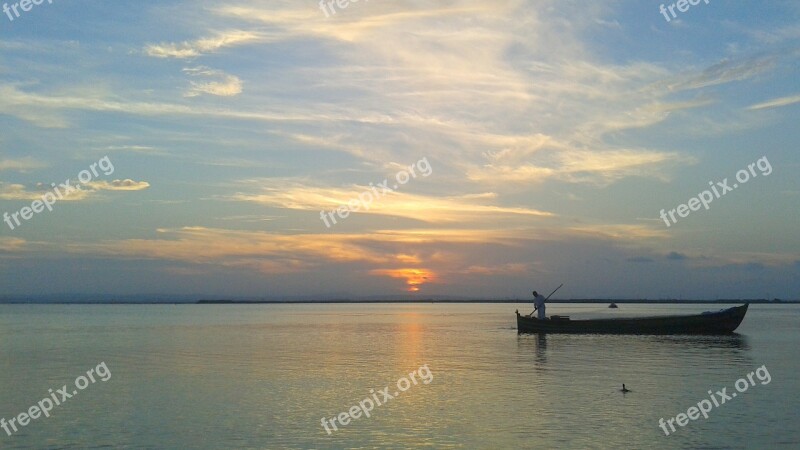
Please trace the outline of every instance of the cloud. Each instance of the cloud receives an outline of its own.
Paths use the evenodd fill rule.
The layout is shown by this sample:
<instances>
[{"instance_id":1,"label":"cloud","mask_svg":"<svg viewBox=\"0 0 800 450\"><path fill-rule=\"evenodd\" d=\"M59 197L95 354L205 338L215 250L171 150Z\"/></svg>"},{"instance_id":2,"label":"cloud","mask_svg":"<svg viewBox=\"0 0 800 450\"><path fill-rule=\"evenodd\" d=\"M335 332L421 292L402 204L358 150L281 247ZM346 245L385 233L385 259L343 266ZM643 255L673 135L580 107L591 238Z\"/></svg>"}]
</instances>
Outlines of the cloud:
<instances>
[{"instance_id":1,"label":"cloud","mask_svg":"<svg viewBox=\"0 0 800 450\"><path fill-rule=\"evenodd\" d=\"M24 185L20 184L12 184L0 182L0 199L11 200L30 200L41 199L41 193L33 193L27 191Z\"/></svg>"},{"instance_id":2,"label":"cloud","mask_svg":"<svg viewBox=\"0 0 800 450\"><path fill-rule=\"evenodd\" d=\"M637 239L630 233L617 237L555 227L548 229L439 229L383 230L364 233L284 233L199 227L157 230L157 237L152 239L124 239L82 244L74 243L63 249L70 253L113 258L159 260L225 267L240 267L257 272L272 273L276 271L307 272L318 270L329 270L333 267L347 267L351 270L365 269L374 275L412 280L409 286L419 285L419 280L450 282L459 276L522 274L538 263L507 260L526 257L529 248L540 247L543 242L593 242L608 241L612 245L622 244L627 245ZM486 259L489 253L497 253L492 264L474 265L475 257Z\"/></svg>"},{"instance_id":3,"label":"cloud","mask_svg":"<svg viewBox=\"0 0 800 450\"><path fill-rule=\"evenodd\" d=\"M28 190L25 185L19 184L11 184L0 182L0 199L22 201L30 201L41 200L44 194L50 192L56 192L50 186L39 183L36 190ZM71 191L68 195L62 191L63 197L58 201L78 201L86 199L91 195L92 191L85 189ZM77 186L72 183L71 187Z\"/></svg>"},{"instance_id":4,"label":"cloud","mask_svg":"<svg viewBox=\"0 0 800 450\"><path fill-rule=\"evenodd\" d=\"M312 111L306 112L295 112L259 110L252 111L209 108L170 103L128 101L117 98L104 98L100 95L89 95L60 93L56 94L42 94L24 91L13 85L0 85L0 113L8 114L42 127L66 127L67 123L57 113L63 112L85 111L103 112L136 115L146 117L167 117L172 118L189 117L220 118L235 119L247 121L315 123L334 121L345 123L359 122L366 124L386 123L386 115L355 113L355 116L347 115L334 116Z\"/></svg>"},{"instance_id":5,"label":"cloud","mask_svg":"<svg viewBox=\"0 0 800 450\"><path fill-rule=\"evenodd\" d=\"M118 178L110 182L105 180L88 182L85 186L96 191L106 190L111 191L135 191L144 190L150 187L150 183L143 181L137 182L130 179L119 180Z\"/></svg>"},{"instance_id":6,"label":"cloud","mask_svg":"<svg viewBox=\"0 0 800 450\"><path fill-rule=\"evenodd\" d=\"M279 179L253 181L261 186L261 191L256 193L238 193L225 199L257 203L282 208L317 212L322 210L331 212L341 206L352 204L357 213L364 214L403 217L430 223L439 223L473 221L480 219L494 221L506 216L553 217L553 213L525 207L511 207L488 204L495 196L490 193L481 195L451 196L413 194L399 191L384 193L382 188L366 186L354 186L350 189L346 189L308 185L295 180ZM359 200L359 194L365 199L363 203Z\"/></svg>"},{"instance_id":7,"label":"cloud","mask_svg":"<svg viewBox=\"0 0 800 450\"><path fill-rule=\"evenodd\" d=\"M536 163L522 161L514 154L493 157L491 163L479 168L474 168L467 173L471 180L500 183L516 182L529 183L539 183L552 179L576 183L607 184L631 176L649 176L663 179L663 166L667 164L687 164L695 162L694 158L676 153L640 150L596 150L580 149L553 151L541 149L535 157Z\"/></svg>"},{"instance_id":8,"label":"cloud","mask_svg":"<svg viewBox=\"0 0 800 450\"><path fill-rule=\"evenodd\" d=\"M786 106L794 104L800 102L800 95L795 95L793 96L788 96L775 99L765 102L752 105L747 108L749 110L757 110L773 108Z\"/></svg>"},{"instance_id":9,"label":"cloud","mask_svg":"<svg viewBox=\"0 0 800 450\"><path fill-rule=\"evenodd\" d=\"M27 243L25 239L9 237L0 237L0 252L9 253L18 252L24 249ZM0 224L0 225L5 226L5 224Z\"/></svg>"},{"instance_id":10,"label":"cloud","mask_svg":"<svg viewBox=\"0 0 800 450\"><path fill-rule=\"evenodd\" d=\"M42 183L37 184L36 189L28 190L25 185L19 184L12 184L0 182L0 199L8 200L27 201L41 200L43 195L47 193L53 193L58 197L58 201L78 201L85 200L97 193L104 190L111 191L135 191L147 189L150 185L148 182L138 182L128 179L123 180L103 181L92 181L83 185L76 183L71 183L72 188L78 187L78 190L73 190L67 194L65 189L60 188L60 183L56 183L55 187ZM57 195L60 191L61 195Z\"/></svg>"},{"instance_id":11,"label":"cloud","mask_svg":"<svg viewBox=\"0 0 800 450\"><path fill-rule=\"evenodd\" d=\"M724 59L708 67L699 73L690 72L676 77L669 81L657 84L672 91L691 90L709 87L739 81L745 81L770 71L776 67L779 59L779 55L760 55L735 59Z\"/></svg>"},{"instance_id":12,"label":"cloud","mask_svg":"<svg viewBox=\"0 0 800 450\"><path fill-rule=\"evenodd\" d=\"M365 159L384 160L393 140L402 141L409 147L427 147L467 174L470 183L491 186L505 180L520 183L560 180L576 183L609 184L631 176L655 176L665 180L667 168L694 163L693 159L677 152L610 144L605 136L619 131L646 128L664 121L673 112L709 106L711 99L668 101L679 90L714 85L751 76L747 69L762 60L724 61L704 70L675 75L667 68L644 62L614 65L590 56L589 45L579 39L581 27L592 28L613 23L598 18L610 8L599 6L572 11L571 7L529 8L519 2L456 2L423 8L408 2L354 5L331 21L299 9L281 8L267 11L247 4L217 8L214 13L278 30L286 40L315 42L325 46L338 65L314 66L291 75L315 97L325 98L325 102L306 102L301 94L291 108L327 109L339 92L348 94L338 112L381 110L386 116L385 127L349 134L325 119L305 142L317 141ZM567 17L572 25L571 34L554 25ZM501 159L491 160L489 154L504 155ZM766 59L759 70L769 70ZM671 88L654 87L662 82ZM327 128L337 131L326 136ZM520 65L519 59L532 62ZM462 27L466 20L473 26Z\"/></svg>"},{"instance_id":13,"label":"cloud","mask_svg":"<svg viewBox=\"0 0 800 450\"><path fill-rule=\"evenodd\" d=\"M202 66L192 68L185 68L183 71L193 77L199 77L208 79L210 81L190 81L191 87L184 95L188 97L193 97L203 94L207 94L219 96L236 96L242 92L242 82L238 77Z\"/></svg>"},{"instance_id":14,"label":"cloud","mask_svg":"<svg viewBox=\"0 0 800 450\"><path fill-rule=\"evenodd\" d=\"M393 278L401 279L405 280L408 292L418 292L421 285L433 282L436 280L436 273L430 270L422 268L401 268L397 269L375 269L370 271L371 275L387 276Z\"/></svg>"},{"instance_id":15,"label":"cloud","mask_svg":"<svg viewBox=\"0 0 800 450\"><path fill-rule=\"evenodd\" d=\"M622 224L595 224L593 225L582 225L569 227L566 231L579 235L583 235L606 240L635 241L650 241L656 239L663 239L669 237L665 227L649 226Z\"/></svg>"},{"instance_id":16,"label":"cloud","mask_svg":"<svg viewBox=\"0 0 800 450\"><path fill-rule=\"evenodd\" d=\"M46 166L44 163L37 161L30 157L17 159L0 159L0 171L6 170L11 171L26 172L32 170L41 168Z\"/></svg>"},{"instance_id":17,"label":"cloud","mask_svg":"<svg viewBox=\"0 0 800 450\"><path fill-rule=\"evenodd\" d=\"M381 235L330 235L298 234L288 235L272 233L230 230L201 227L185 227L178 229L159 229L159 239L133 239L71 247L71 251L95 251L110 255L189 262L199 264L217 264L231 266L239 265L254 268L270 267L275 264L287 263L296 267L308 267L324 262L335 262L344 263L363 262L383 264L399 261L389 253L370 248L368 243L375 240L382 241Z\"/></svg>"},{"instance_id":18,"label":"cloud","mask_svg":"<svg viewBox=\"0 0 800 450\"><path fill-rule=\"evenodd\" d=\"M199 39L192 41L185 41L181 43L172 43L150 44L144 47L144 53L151 57L162 58L176 58L181 59L194 58L207 53L211 53L223 48L253 43L259 41L261 38L259 34L254 32L241 30L229 30L227 31L218 33L213 36Z\"/></svg>"}]
</instances>

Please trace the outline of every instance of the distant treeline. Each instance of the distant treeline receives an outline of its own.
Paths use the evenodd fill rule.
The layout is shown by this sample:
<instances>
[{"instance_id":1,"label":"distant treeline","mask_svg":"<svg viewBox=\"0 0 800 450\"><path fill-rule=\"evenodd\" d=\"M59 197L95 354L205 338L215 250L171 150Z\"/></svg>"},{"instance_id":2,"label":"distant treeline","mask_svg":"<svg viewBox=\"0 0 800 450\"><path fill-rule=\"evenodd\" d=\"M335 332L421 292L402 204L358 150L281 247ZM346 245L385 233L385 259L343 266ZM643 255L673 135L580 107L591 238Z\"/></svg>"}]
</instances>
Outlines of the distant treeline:
<instances>
[{"instance_id":1,"label":"distant treeline","mask_svg":"<svg viewBox=\"0 0 800 450\"><path fill-rule=\"evenodd\" d=\"M200 300L167 298L154 300L141 299L57 299L35 298L0 298L0 304L77 304L88 305L111 304L129 305L160 304L184 305L191 304L359 304L402 303L409 304L418 303L487 304L532 303L532 299L390 299L327 299L323 300L305 299L279 300L234 300L204 299ZM732 299L702 300L672 299L622 299L618 300L606 299L552 299L547 302L553 304L608 304L612 303L623 304L741 304L745 303L758 304L800 304L800 300Z\"/></svg>"},{"instance_id":2,"label":"distant treeline","mask_svg":"<svg viewBox=\"0 0 800 450\"><path fill-rule=\"evenodd\" d=\"M257 300L253 301L235 300L198 300L197 304L332 304L387 303L532 303L531 299L474 300L452 299L408 300L404 299L392 300L343 300ZM582 303L599 304L606 304L610 303L625 304L725 304L731 303L736 304L746 303L755 304L795 304L800 303L798 300L785 300L775 299L771 300L761 299L752 300L738 299L698 300L674 299L649 300L645 299L630 299L620 300L598 299L552 299L547 303L578 304Z\"/></svg>"}]
</instances>

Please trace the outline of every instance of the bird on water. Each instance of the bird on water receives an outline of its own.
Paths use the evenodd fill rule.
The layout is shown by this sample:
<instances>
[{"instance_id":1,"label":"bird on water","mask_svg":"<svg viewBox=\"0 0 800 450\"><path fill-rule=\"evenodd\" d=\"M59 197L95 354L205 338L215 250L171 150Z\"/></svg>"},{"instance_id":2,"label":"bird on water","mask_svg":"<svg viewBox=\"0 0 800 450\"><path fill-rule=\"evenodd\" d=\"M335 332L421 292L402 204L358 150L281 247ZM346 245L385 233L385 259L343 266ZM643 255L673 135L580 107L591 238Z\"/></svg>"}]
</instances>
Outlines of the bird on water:
<instances>
[{"instance_id":1,"label":"bird on water","mask_svg":"<svg viewBox=\"0 0 800 450\"><path fill-rule=\"evenodd\" d=\"M619 390L624 393L630 392L632 391L626 388L624 382L622 385L622 389Z\"/></svg>"}]
</instances>

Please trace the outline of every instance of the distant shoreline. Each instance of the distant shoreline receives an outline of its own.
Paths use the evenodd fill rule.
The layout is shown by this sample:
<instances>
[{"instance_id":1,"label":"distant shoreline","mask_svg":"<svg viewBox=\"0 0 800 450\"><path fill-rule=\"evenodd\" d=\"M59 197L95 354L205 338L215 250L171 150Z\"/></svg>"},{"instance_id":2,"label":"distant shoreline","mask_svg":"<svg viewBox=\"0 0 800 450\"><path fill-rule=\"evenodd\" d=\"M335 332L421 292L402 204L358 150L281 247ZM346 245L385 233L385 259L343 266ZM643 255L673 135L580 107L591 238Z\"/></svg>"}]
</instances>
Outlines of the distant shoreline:
<instances>
[{"instance_id":1,"label":"distant shoreline","mask_svg":"<svg viewBox=\"0 0 800 450\"><path fill-rule=\"evenodd\" d=\"M481 303L489 304L494 303L504 304L513 303L532 303L532 299L516 299L514 300L384 300L380 301L360 300L322 300L318 301L298 300L274 301L245 301L223 300L199 300L194 304L267 304L271 303L284 304L323 304L327 303L336 304L351 304L367 303L371 304L390 303ZM596 299L565 299L561 300L547 300L551 304L608 304L612 303L621 304L708 304L726 303L775 304L800 304L800 301L750 300L618 300Z\"/></svg>"},{"instance_id":2,"label":"distant shoreline","mask_svg":"<svg viewBox=\"0 0 800 450\"><path fill-rule=\"evenodd\" d=\"M507 304L532 303L532 299L413 299L377 300L349 300L343 299L323 300L189 300L137 301L133 300L73 301L50 301L37 299L35 300L0 300L0 304L46 304L69 305L156 305L160 304L171 305L227 305L268 304L393 304L440 304L444 303L459 304ZM667 299L655 300L627 299L614 300L605 299L554 299L547 302L551 304L608 304L612 303L621 304L741 304L745 303L774 305L795 304L800 304L800 300L732 299L702 300Z\"/></svg>"}]
</instances>

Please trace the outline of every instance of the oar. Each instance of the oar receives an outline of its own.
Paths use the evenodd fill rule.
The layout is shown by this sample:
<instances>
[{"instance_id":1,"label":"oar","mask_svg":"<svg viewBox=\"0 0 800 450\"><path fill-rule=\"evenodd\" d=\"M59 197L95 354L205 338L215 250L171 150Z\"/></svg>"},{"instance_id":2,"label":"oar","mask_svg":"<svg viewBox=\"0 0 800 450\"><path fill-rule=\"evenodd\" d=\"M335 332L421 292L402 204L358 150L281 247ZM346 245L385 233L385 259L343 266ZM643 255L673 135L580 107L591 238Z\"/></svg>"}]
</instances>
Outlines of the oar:
<instances>
[{"instance_id":1,"label":"oar","mask_svg":"<svg viewBox=\"0 0 800 450\"><path fill-rule=\"evenodd\" d=\"M562 283L549 295L547 296L545 301L546 301L557 291L563 286L563 283ZM535 307L532 313L529 314L529 316L533 316L531 315L539 308L535 306Z\"/></svg>"}]
</instances>

